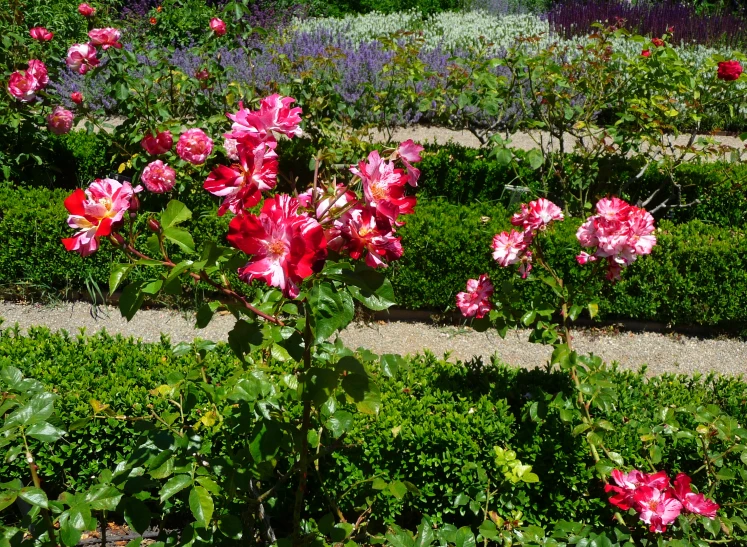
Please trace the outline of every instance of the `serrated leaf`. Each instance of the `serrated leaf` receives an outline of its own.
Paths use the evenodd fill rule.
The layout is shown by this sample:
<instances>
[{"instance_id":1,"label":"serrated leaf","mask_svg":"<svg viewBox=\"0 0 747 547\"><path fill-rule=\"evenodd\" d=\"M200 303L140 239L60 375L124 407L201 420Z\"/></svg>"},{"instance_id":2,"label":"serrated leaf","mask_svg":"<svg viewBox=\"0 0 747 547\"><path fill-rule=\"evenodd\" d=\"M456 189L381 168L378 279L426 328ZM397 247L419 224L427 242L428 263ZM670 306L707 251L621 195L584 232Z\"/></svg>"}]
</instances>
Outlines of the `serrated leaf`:
<instances>
[{"instance_id":1,"label":"serrated leaf","mask_svg":"<svg viewBox=\"0 0 747 547\"><path fill-rule=\"evenodd\" d=\"M183 490L192 484L192 479L189 475L181 474L180 475L176 475L170 479L164 484L159 493L159 498L161 502L165 501L177 493Z\"/></svg>"},{"instance_id":2,"label":"serrated leaf","mask_svg":"<svg viewBox=\"0 0 747 547\"><path fill-rule=\"evenodd\" d=\"M45 509L48 508L48 499L46 493L39 488L33 487L27 487L18 492L18 497L23 500L32 505L41 507Z\"/></svg>"},{"instance_id":3,"label":"serrated leaf","mask_svg":"<svg viewBox=\"0 0 747 547\"><path fill-rule=\"evenodd\" d=\"M27 435L37 439L43 442L54 442L60 439L66 432L46 422L41 423L35 424L28 428Z\"/></svg>"},{"instance_id":4,"label":"serrated leaf","mask_svg":"<svg viewBox=\"0 0 747 547\"><path fill-rule=\"evenodd\" d=\"M125 264L113 263L111 267L111 271L109 279L109 290L110 294L113 294L131 270L133 266L130 264Z\"/></svg>"},{"instance_id":5,"label":"serrated leaf","mask_svg":"<svg viewBox=\"0 0 747 547\"><path fill-rule=\"evenodd\" d=\"M107 485L96 485L90 489L90 490L86 496L86 500L94 510L100 510L113 511L117 506L122 498L122 494L118 489L113 486Z\"/></svg>"},{"instance_id":6,"label":"serrated leaf","mask_svg":"<svg viewBox=\"0 0 747 547\"><path fill-rule=\"evenodd\" d=\"M208 526L211 522L214 509L214 503L211 495L203 486L196 486L191 491L189 497L189 506L197 525L204 528Z\"/></svg>"},{"instance_id":7,"label":"serrated leaf","mask_svg":"<svg viewBox=\"0 0 747 547\"><path fill-rule=\"evenodd\" d=\"M161 225L164 229L172 227L191 219L192 215L191 211L187 208L185 204L177 200L171 200L164 211L161 215Z\"/></svg>"},{"instance_id":8,"label":"serrated leaf","mask_svg":"<svg viewBox=\"0 0 747 547\"><path fill-rule=\"evenodd\" d=\"M186 229L175 227L163 228L163 237L179 246L184 252L191 253L195 253L195 244L192 236Z\"/></svg>"}]
</instances>

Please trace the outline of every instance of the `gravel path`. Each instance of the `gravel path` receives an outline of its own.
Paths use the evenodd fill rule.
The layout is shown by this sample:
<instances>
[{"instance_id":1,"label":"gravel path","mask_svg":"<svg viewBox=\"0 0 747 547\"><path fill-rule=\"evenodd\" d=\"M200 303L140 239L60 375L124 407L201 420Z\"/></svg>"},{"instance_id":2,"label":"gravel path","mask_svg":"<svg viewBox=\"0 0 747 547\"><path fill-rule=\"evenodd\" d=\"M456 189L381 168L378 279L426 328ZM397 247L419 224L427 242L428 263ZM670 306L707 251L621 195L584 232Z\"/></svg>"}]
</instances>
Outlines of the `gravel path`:
<instances>
[{"instance_id":1,"label":"gravel path","mask_svg":"<svg viewBox=\"0 0 747 547\"><path fill-rule=\"evenodd\" d=\"M377 353L415 354L427 348L439 357L448 353L450 359L467 360L474 357L488 358L495 353L504 362L529 368L544 365L550 354L550 348L527 342L527 331L511 331L505 340L492 333L477 333L468 328L448 326L441 327L418 323L381 321L370 324L354 323L340 335L344 343L351 348L365 347ZM654 333L636 333L602 334L592 331L579 331L573 341L581 353L595 352L608 362L617 361L622 367L636 370L647 363L649 374L678 373L691 374L713 372L732 375L741 375L747 372L747 343L732 339L705 339ZM103 329L112 334L119 333L149 342L159 341L162 332L174 342L190 341L195 337L224 342L234 322L231 315L216 316L206 329L196 330L190 316L165 309L141 310L133 322L127 323L115 308L104 308L105 315L95 319L87 303L68 303L55 306L29 305L0 302L0 315L5 321L0 328L8 328L17 323L22 330L40 324L54 330L64 329L76 335L82 327L88 335Z\"/></svg>"}]
</instances>

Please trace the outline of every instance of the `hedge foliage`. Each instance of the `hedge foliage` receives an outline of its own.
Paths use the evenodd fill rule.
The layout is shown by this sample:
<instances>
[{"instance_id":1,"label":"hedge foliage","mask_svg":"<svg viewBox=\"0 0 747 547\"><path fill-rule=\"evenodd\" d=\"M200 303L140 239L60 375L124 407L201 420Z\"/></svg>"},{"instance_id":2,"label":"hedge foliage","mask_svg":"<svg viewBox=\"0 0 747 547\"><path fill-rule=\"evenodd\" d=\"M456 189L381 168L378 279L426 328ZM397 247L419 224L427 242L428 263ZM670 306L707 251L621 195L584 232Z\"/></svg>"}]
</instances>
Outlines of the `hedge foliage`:
<instances>
[{"instance_id":1,"label":"hedge foliage","mask_svg":"<svg viewBox=\"0 0 747 547\"><path fill-rule=\"evenodd\" d=\"M464 465L475 462L496 473L492 446L510 447L540 476L540 483L509 486L500 493L503 511L522 510L525 523L541 524L561 519L576 519L604 527L612 516L582 437L576 437L554 411L539 419L531 419L530 406L551 394L572 392L566 375L537 369L530 371L493 363L450 363L429 354L400 361L385 374L372 354L361 354L368 362L381 388L382 412L377 416L355 414L355 424L340 450L320 460L319 469L327 490L339 495L351 486L351 494L339 500L341 511L353 516L367 497L374 499L373 513L381 525L397 522L408 526L418 522L422 513L452 524L480 524L469 512L461 516L453 504L457 495L473 486L473 477ZM225 346L219 345L200 362L191 354L176 356L170 343L145 344L103 334L92 337L51 334L45 329L33 329L27 337L7 328L0 335L0 368L12 364L59 394L60 426L72 430L76 421L90 414L90 399L109 405L116 413L131 416L147 415L149 403L159 412L159 398L149 393L175 372L185 373L202 367L215 384L236 373L242 374L240 365ZM660 424L660 407L715 404L742 423L747 419L747 384L735 378L668 376L647 379L643 372L617 372L614 383L620 387L618 404L603 416L616 428L606 443L620 453L628 465L646 468L647 451L642 448L637 430ZM82 486L134 448L138 423L111 419L89 422L37 456L43 480L52 491ZM681 471L692 473L702 464L696 451L681 442L664 447L661 467L671 474ZM410 482L419 490L399 498L373 487L372 477ZM736 481L721 486L714 496L721 503L743 499L745 486ZM24 461L0 464L0 475L8 479L25 476ZM308 490L319 497L308 502L323 514L327 505L316 482ZM287 371L287 365L265 361L266 370L279 376ZM226 442L219 430L212 442L217 447ZM288 515L273 514L276 523Z\"/></svg>"},{"instance_id":2,"label":"hedge foliage","mask_svg":"<svg viewBox=\"0 0 747 547\"><path fill-rule=\"evenodd\" d=\"M650 257L645 257L626 270L622 281L612 286L598 287L602 294L600 309L602 317L657 321L679 325L706 325L733 328L747 324L747 242L743 231L717 227L694 220L681 225L662 220L657 231L659 243ZM464 288L467 279L488 271L495 283L515 275L513 268L500 269L490 256L490 243L494 234L509 227L509 212L499 204L479 203L460 205L423 198L401 232L405 256L389 270L399 305L405 308L441 311L454 309L455 294ZM110 265L121 258L105 240L98 253L84 259L65 251L59 239L69 236L63 202L68 190L0 187L0 286L6 295L21 291L60 296L70 295L70 291L88 292L94 281L103 291L107 287ZM574 237L579 220L570 219L560 224L549 234L546 252L568 282L587 283L588 270L575 265L574 258L580 249ZM198 242L211 237L220 238L226 233L225 219L208 214L193 219L188 226ZM182 198L194 209L215 206L204 193L196 191ZM544 287L531 279L519 285L528 301Z\"/></svg>"},{"instance_id":3,"label":"hedge foliage","mask_svg":"<svg viewBox=\"0 0 747 547\"><path fill-rule=\"evenodd\" d=\"M512 194L504 189L506 184L525 186L532 190L529 196L544 195L545 190L537 172L529 168L525 153L519 150L514 152L519 159L518 169L505 165L490 157L487 151L454 144L427 147L420 166L419 196L432 198L439 197L452 203L470 205L476 202L499 202L508 206ZM743 227L747 222L747 194L743 191L747 180L747 165L714 162L705 164L685 163L676 168L676 177L682 188L682 201L686 203L697 202L693 206L670 211L667 219L681 224L695 219L721 227ZM620 185L640 173L641 166L619 161L589 167L594 200L609 194L619 194ZM626 188L623 197L633 203L646 198L664 183L666 176L654 165L647 169L641 178ZM550 182L546 197L561 204L560 195ZM567 162L578 161L573 156L567 155Z\"/></svg>"},{"instance_id":4,"label":"hedge foliage","mask_svg":"<svg viewBox=\"0 0 747 547\"><path fill-rule=\"evenodd\" d=\"M678 225L663 220L656 232L658 243L652 255L639 260L626 270L620 283L598 287L601 297L600 307L603 317L658 321L681 325L690 324L728 326L746 323L747 287L747 243L744 233L715 227L696 221ZM516 276L515 268L501 268L492 260L490 246L494 234L510 228L508 212L500 205L478 204L467 207L436 200L419 202L418 211L401 231L405 255L392 269L392 279L399 304L409 309L453 309L456 293L464 289L466 279L488 272L495 283ZM567 282L579 285L588 283L589 270L575 264L575 256L581 250L574 235L580 221L569 219L553 228L543 246L545 253ZM545 286L531 278L518 284L528 302Z\"/></svg>"}]
</instances>

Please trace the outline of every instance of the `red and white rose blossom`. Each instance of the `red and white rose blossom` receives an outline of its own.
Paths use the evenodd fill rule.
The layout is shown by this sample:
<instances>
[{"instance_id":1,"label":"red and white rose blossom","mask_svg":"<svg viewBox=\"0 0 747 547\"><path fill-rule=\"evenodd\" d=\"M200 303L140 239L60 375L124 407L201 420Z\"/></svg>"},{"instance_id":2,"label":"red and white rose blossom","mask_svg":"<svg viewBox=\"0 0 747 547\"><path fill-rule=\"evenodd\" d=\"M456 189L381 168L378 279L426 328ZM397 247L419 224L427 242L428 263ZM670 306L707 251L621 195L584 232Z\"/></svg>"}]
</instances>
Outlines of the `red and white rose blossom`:
<instances>
[{"instance_id":1,"label":"red and white rose blossom","mask_svg":"<svg viewBox=\"0 0 747 547\"><path fill-rule=\"evenodd\" d=\"M494 288L486 274L481 274L478 279L468 279L466 287L466 291L458 293L456 297L457 306L464 317L475 317L480 320L493 308L490 301Z\"/></svg>"},{"instance_id":2,"label":"red and white rose blossom","mask_svg":"<svg viewBox=\"0 0 747 547\"><path fill-rule=\"evenodd\" d=\"M287 298L296 298L299 294L299 284L320 268L327 255L327 248L323 229L317 221L304 213L297 213L300 203L297 198L282 194L266 199L258 216L244 213L233 218L229 225L228 242L251 257L247 264L239 269L239 277L248 283L255 279L262 279L270 286L280 288Z\"/></svg>"},{"instance_id":3,"label":"red and white rose blossom","mask_svg":"<svg viewBox=\"0 0 747 547\"><path fill-rule=\"evenodd\" d=\"M75 44L68 49L66 60L67 66L81 74L85 74L91 69L99 65L100 61L97 57L97 52L95 46L89 42L82 44Z\"/></svg>"},{"instance_id":4,"label":"red and white rose blossom","mask_svg":"<svg viewBox=\"0 0 747 547\"><path fill-rule=\"evenodd\" d=\"M222 216L228 210L236 214L259 203L262 193L275 187L278 169L277 154L267 143L260 140L256 135L247 134L237 142L238 162L230 166L220 165L215 168L206 179L203 186L205 190L224 199L218 210L218 215Z\"/></svg>"},{"instance_id":5,"label":"red and white rose blossom","mask_svg":"<svg viewBox=\"0 0 747 547\"><path fill-rule=\"evenodd\" d=\"M583 252L577 256L577 262L582 265L600 258L607 260L607 277L611 280L619 279L621 270L634 262L638 256L650 254L656 243L654 219L646 210L631 205L621 199L614 197L601 199L596 206L597 213L580 226L576 235L582 247L595 249L592 253Z\"/></svg>"},{"instance_id":6,"label":"red and white rose blossom","mask_svg":"<svg viewBox=\"0 0 747 547\"><path fill-rule=\"evenodd\" d=\"M97 250L100 238L110 235L113 231L115 225L122 220L124 213L130 208L133 195L139 188L133 189L128 182L121 183L115 180L108 179L97 179L84 191L78 188L65 200L64 205L70 214L67 220L68 225L78 231L73 237L61 239L67 250L77 252L84 256L88 256Z\"/></svg>"},{"instance_id":7,"label":"red and white rose blossom","mask_svg":"<svg viewBox=\"0 0 747 547\"><path fill-rule=\"evenodd\" d=\"M638 513L640 519L648 525L651 532L662 533L683 512L695 514L714 519L720 506L702 494L693 493L691 487L691 477L681 472L675 479L673 489L665 470L650 475L635 469L626 474L616 469L610 474L616 484L605 484L605 492L614 492L609 500L611 504L625 511L632 509Z\"/></svg>"}]
</instances>

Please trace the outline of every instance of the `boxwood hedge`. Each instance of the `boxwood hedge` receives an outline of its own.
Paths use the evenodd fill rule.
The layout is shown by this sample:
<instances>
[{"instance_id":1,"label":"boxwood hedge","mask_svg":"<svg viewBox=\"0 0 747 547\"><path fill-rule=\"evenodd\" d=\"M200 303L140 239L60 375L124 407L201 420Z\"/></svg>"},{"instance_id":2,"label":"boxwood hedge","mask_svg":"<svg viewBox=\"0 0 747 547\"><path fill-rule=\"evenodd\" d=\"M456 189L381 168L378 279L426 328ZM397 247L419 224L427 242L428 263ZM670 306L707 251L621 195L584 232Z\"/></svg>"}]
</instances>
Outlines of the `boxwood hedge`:
<instances>
[{"instance_id":1,"label":"boxwood hedge","mask_svg":"<svg viewBox=\"0 0 747 547\"><path fill-rule=\"evenodd\" d=\"M403 360L385 375L374 356L362 352L381 388L382 412L377 416L358 414L343 448L320 461L320 474L328 490L340 494L352 486L351 493L339 501L341 510L352 516L368 497L374 501L374 521L383 524L395 522L411 527L425 513L442 522L477 525L480 520L468 513L461 516L454 507L455 496L472 486L473 477L463 466L474 462L496 472L492 446L511 447L540 476L540 483L509 486L500 491L502 511L521 510L525 523L542 524L561 519L581 520L593 525L605 526L611 515L582 437L575 437L554 411L539 420L531 419L530 406L547 395L572 392L566 374L514 368L498 363L452 363L428 354ZM104 334L91 337L49 333L46 329L33 329L26 337L11 328L0 331L0 367L12 364L59 394L60 426L69 429L77 420L90 414L90 399L95 399L130 417L148 414L148 404L162 404L149 392L173 373L203 367L214 382L222 382L241 368L226 346L219 345L199 362L192 354L176 356L170 343L145 344ZM716 404L743 424L747 418L747 384L737 378L669 376L647 378L644 372L616 371L613 380L620 396L616 405L602 416L616 428L605 441L631 465L647 468L647 452L642 448L638 429L660 424L660 407ZM134 448L138 423L111 419L90 422L36 455L42 477L51 492L82 486ZM663 449L661 468L692 473L702 462L697 452L675 442ZM372 478L409 481L420 491L400 498L373 487ZM734 481L718 492L720 503L744 499L744 485ZM5 480L25 476L24 461L0 462L0 474ZM317 483L308 490L319 497L308 502L322 514L328 509ZM264 362L277 375L287 372L287 364ZM219 430L212 445L219 447L224 443ZM276 523L289 515L273 514Z\"/></svg>"}]
</instances>

